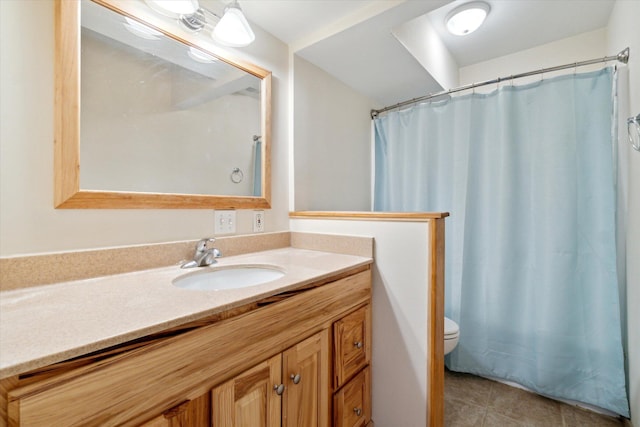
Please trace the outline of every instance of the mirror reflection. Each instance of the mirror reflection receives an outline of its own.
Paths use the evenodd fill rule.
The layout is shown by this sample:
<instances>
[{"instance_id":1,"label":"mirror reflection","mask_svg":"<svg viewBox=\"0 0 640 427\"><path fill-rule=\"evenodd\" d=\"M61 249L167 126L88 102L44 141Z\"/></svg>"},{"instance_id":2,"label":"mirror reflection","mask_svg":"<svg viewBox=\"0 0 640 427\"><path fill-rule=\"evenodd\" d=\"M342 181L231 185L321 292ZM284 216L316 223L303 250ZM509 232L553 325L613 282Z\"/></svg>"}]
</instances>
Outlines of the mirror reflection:
<instances>
[{"instance_id":1,"label":"mirror reflection","mask_svg":"<svg viewBox=\"0 0 640 427\"><path fill-rule=\"evenodd\" d=\"M143 24L87 0L81 5L81 132L80 157L81 161L80 186L84 189L108 191L202 194L208 195L261 196L261 79L232 66L201 50L178 42Z\"/></svg>"}]
</instances>

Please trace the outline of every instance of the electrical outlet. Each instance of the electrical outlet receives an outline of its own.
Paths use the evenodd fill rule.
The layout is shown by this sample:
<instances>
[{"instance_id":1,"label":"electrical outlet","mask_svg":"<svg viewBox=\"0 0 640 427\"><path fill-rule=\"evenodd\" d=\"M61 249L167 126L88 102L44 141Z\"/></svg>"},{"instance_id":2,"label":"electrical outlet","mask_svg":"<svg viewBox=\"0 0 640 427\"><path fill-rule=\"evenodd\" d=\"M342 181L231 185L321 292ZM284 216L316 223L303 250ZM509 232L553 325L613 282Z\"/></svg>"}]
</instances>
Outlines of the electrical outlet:
<instances>
[{"instance_id":1,"label":"electrical outlet","mask_svg":"<svg viewBox=\"0 0 640 427\"><path fill-rule=\"evenodd\" d=\"M264 211L260 210L257 210L253 212L253 232L264 232Z\"/></svg>"},{"instance_id":2,"label":"electrical outlet","mask_svg":"<svg viewBox=\"0 0 640 427\"><path fill-rule=\"evenodd\" d=\"M215 223L214 227L214 231L216 235L223 234L232 234L236 233L236 214L235 210L216 210L214 214L214 218Z\"/></svg>"}]
</instances>

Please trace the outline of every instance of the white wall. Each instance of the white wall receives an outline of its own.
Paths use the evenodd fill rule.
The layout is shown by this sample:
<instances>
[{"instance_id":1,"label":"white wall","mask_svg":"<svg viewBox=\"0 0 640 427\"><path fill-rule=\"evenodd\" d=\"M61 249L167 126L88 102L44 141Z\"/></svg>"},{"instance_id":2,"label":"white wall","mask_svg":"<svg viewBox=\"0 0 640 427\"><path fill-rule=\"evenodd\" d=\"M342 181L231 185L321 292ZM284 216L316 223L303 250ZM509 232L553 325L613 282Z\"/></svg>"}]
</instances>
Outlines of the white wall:
<instances>
[{"instance_id":1,"label":"white wall","mask_svg":"<svg viewBox=\"0 0 640 427\"><path fill-rule=\"evenodd\" d=\"M53 154L54 36L53 1L23 0L19 1L0 1L0 115L2 124L0 133L0 256L170 241L199 238L213 234L213 214L211 210L57 210L53 208ZM288 178L287 174L288 152L287 100L288 88L288 47L269 34L256 27L256 42L246 48L233 50L234 54L273 72L272 173L272 209L266 212L266 231L288 230ZM251 233L252 213L246 210L238 212L238 233ZM24 22L39 31L24 31Z\"/></svg>"},{"instance_id":2,"label":"white wall","mask_svg":"<svg viewBox=\"0 0 640 427\"><path fill-rule=\"evenodd\" d=\"M405 23L398 27L393 29L392 33L431 75L443 89L450 89L458 86L458 65L457 63L436 32L427 13Z\"/></svg>"},{"instance_id":3,"label":"white wall","mask_svg":"<svg viewBox=\"0 0 640 427\"><path fill-rule=\"evenodd\" d=\"M339 81L324 71L294 54L293 73L293 110L295 210L370 210L371 138L371 127L370 110L375 107L372 101Z\"/></svg>"},{"instance_id":4,"label":"white wall","mask_svg":"<svg viewBox=\"0 0 640 427\"><path fill-rule=\"evenodd\" d=\"M291 219L291 230L296 231L374 237L374 251L372 321L372 420L379 426L426 426L427 334L427 315L428 299L427 286L429 274L428 268L429 222L401 222Z\"/></svg>"},{"instance_id":5,"label":"white wall","mask_svg":"<svg viewBox=\"0 0 640 427\"><path fill-rule=\"evenodd\" d=\"M640 427L640 309L640 250L640 152L634 151L627 142L623 141L620 157L626 161L627 176L626 188L628 197L627 234L627 327L628 370L632 425ZM640 2L633 0L617 0L609 20L607 31L607 49L611 54L630 46L630 59L627 67L628 81L628 112L621 104L620 113L623 119L640 113L640 27L638 20L640 13ZM620 137L626 138L626 128L622 127ZM625 101L623 94L619 94L620 103Z\"/></svg>"}]
</instances>

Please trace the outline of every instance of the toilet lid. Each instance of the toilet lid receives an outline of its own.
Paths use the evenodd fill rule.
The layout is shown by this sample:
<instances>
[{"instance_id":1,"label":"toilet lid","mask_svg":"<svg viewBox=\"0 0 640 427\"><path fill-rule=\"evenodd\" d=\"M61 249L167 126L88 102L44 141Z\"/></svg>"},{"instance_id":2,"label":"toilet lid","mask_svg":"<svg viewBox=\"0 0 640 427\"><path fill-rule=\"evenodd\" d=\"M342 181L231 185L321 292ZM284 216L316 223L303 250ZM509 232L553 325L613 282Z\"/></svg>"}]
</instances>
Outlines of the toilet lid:
<instances>
[{"instance_id":1,"label":"toilet lid","mask_svg":"<svg viewBox=\"0 0 640 427\"><path fill-rule=\"evenodd\" d=\"M445 337L449 335L454 335L459 333L459 327L457 323L450 319L446 317L445 316L444 329L444 333Z\"/></svg>"}]
</instances>

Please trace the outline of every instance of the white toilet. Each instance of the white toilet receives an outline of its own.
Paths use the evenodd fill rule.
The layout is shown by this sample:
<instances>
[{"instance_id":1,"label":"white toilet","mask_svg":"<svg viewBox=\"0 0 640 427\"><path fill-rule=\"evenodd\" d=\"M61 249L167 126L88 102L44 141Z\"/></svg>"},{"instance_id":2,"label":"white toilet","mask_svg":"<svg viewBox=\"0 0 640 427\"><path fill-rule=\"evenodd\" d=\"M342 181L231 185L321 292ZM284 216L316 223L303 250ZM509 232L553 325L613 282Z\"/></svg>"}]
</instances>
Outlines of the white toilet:
<instances>
[{"instance_id":1,"label":"white toilet","mask_svg":"<svg viewBox=\"0 0 640 427\"><path fill-rule=\"evenodd\" d=\"M445 317L444 328L444 353L445 355L449 353L454 350L457 345L459 338L459 328L458 324L449 318Z\"/></svg>"}]
</instances>

